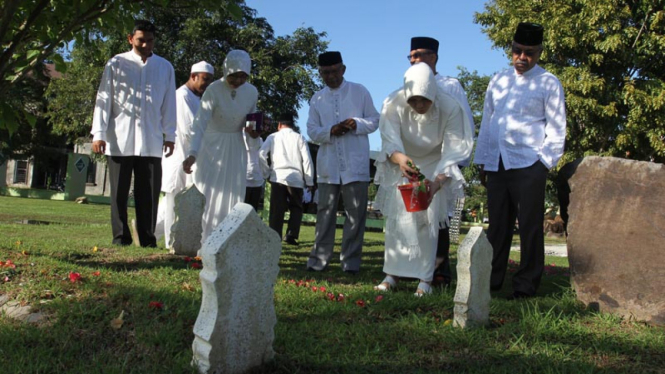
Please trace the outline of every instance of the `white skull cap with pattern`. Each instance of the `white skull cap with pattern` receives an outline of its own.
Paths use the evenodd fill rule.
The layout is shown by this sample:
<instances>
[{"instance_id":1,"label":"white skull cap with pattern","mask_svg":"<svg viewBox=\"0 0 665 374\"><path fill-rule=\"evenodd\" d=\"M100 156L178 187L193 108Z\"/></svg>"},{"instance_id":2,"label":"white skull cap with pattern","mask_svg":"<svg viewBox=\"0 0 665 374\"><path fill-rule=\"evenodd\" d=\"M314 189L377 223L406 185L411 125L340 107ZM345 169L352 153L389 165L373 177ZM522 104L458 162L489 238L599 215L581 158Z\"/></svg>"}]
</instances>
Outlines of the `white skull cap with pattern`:
<instances>
[{"instance_id":1,"label":"white skull cap with pattern","mask_svg":"<svg viewBox=\"0 0 665 374\"><path fill-rule=\"evenodd\" d=\"M196 73L207 73L214 74L214 67L210 64L204 61L201 61L191 66L191 74Z\"/></svg>"},{"instance_id":2,"label":"white skull cap with pattern","mask_svg":"<svg viewBox=\"0 0 665 374\"><path fill-rule=\"evenodd\" d=\"M437 84L433 73L428 65L422 62L420 62L411 66L406 72L404 76L404 92L407 100L412 97L417 96L421 96L426 98L429 100L434 101L437 91Z\"/></svg>"},{"instance_id":3,"label":"white skull cap with pattern","mask_svg":"<svg viewBox=\"0 0 665 374\"><path fill-rule=\"evenodd\" d=\"M251 69L251 59L248 53L242 50L231 50L227 55L224 61L223 68L224 73L224 77L237 72L244 72L248 75L250 75Z\"/></svg>"}]
</instances>

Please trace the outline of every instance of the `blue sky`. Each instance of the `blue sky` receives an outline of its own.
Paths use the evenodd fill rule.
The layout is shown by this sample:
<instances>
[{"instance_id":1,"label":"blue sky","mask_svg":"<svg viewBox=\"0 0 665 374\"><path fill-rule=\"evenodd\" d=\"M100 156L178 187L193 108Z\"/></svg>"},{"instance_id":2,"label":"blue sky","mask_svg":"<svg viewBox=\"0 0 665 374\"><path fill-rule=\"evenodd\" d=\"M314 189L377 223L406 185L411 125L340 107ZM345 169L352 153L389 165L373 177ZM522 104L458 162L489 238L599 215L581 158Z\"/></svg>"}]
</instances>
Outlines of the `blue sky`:
<instances>
[{"instance_id":1,"label":"blue sky","mask_svg":"<svg viewBox=\"0 0 665 374\"><path fill-rule=\"evenodd\" d=\"M490 75L508 67L509 60L503 51L493 49L490 40L481 31L481 27L473 22L474 13L484 10L485 1L477 0L413 0L408 2L404 0L339 0L335 2L311 0L245 0L248 6L257 10L258 16L266 18L273 28L277 36L289 34L299 27L311 27L318 32L326 31L330 50L339 50L347 67L345 79L362 84L370 91L377 110L381 111L381 103L390 93L401 86L404 73L409 66L408 58L411 36L430 36L440 41L437 71L445 75L454 76L458 74L457 66L463 66L482 75ZM305 137L308 107L306 101L300 110L298 123ZM380 147L380 137L378 131L370 135L370 148L377 151Z\"/></svg>"}]
</instances>

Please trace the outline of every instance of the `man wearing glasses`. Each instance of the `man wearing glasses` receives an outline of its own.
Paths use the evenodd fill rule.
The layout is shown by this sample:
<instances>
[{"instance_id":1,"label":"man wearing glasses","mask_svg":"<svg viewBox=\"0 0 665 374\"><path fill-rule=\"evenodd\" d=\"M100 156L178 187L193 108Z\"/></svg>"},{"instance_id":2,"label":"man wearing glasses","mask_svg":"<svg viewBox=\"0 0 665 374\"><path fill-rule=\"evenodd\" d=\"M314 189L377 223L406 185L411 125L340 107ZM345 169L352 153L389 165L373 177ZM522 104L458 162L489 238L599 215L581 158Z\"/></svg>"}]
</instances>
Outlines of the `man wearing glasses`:
<instances>
[{"instance_id":1,"label":"man wearing glasses","mask_svg":"<svg viewBox=\"0 0 665 374\"><path fill-rule=\"evenodd\" d=\"M368 90L362 85L344 80L345 66L340 52L327 52L320 55L318 62L320 75L327 87L315 93L310 102L309 114L307 124L308 136L320 146L317 154L316 167L319 198L318 202L315 241L308 260L307 269L313 271L321 271L328 267L335 240L337 206L341 194L346 215L343 233L340 259L342 270L351 274L356 274L360 270L362 247L364 236L370 173L369 142L368 135L378 129L379 114L376 110Z\"/></svg>"},{"instance_id":2,"label":"man wearing glasses","mask_svg":"<svg viewBox=\"0 0 665 374\"><path fill-rule=\"evenodd\" d=\"M436 39L428 37L413 37L411 40L411 49L410 53L407 57L412 65L421 62L426 63L431 69L435 76L436 82L441 89L455 98L462 107L466 116L469 118L469 123L474 126L472 133L475 137L475 126L473 116L465 93L460 83L457 79L439 74L436 69L436 64L438 61L438 53L439 43ZM452 279L450 267L449 255L450 243L449 226L439 230L437 246L436 265L435 272L432 283L434 286L442 284L449 285ZM464 168L470 164L471 156L467 159L458 165ZM454 213L452 210L448 215L452 217ZM453 209L455 204L450 204Z\"/></svg>"},{"instance_id":3,"label":"man wearing glasses","mask_svg":"<svg viewBox=\"0 0 665 374\"><path fill-rule=\"evenodd\" d=\"M537 64L542 52L543 29L541 25L530 23L520 23L514 35L512 46L512 56L513 68L496 74L491 80L486 91L483 116L474 161L481 169L481 183L487 187L489 219L488 238L494 248L490 286L493 291L501 290L506 272L515 221L519 221L521 256L519 270L513 275L513 293L507 298L512 299L533 297L539 285L544 267L544 240L543 229L545 188L548 170L556 165L563 153L566 130L564 91L558 79Z\"/></svg>"}]
</instances>

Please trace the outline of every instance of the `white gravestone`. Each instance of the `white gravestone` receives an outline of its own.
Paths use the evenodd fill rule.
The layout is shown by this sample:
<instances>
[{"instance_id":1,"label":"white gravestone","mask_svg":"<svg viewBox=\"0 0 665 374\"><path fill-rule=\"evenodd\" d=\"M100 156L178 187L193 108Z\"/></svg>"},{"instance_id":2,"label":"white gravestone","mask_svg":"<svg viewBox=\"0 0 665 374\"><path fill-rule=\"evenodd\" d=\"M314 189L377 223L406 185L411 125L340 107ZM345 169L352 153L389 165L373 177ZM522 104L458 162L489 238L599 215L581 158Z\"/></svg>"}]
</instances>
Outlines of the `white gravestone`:
<instances>
[{"instance_id":1,"label":"white gravestone","mask_svg":"<svg viewBox=\"0 0 665 374\"><path fill-rule=\"evenodd\" d=\"M205 206L205 196L197 189L195 185L193 185L178 193L175 198L175 218L174 223L171 228L171 243L167 243L167 247L171 248L170 253L178 255L189 256L196 256L201 246L202 232L202 218Z\"/></svg>"},{"instance_id":2,"label":"white gravestone","mask_svg":"<svg viewBox=\"0 0 665 374\"><path fill-rule=\"evenodd\" d=\"M278 263L281 250L281 239L276 232L268 227L248 204L238 203L207 239L201 251L203 266L200 276L203 293L201 309L194 327L195 339L193 343L193 365L197 367L200 373L242 373L272 359L274 355L272 346L276 321L274 305L274 286L279 270Z\"/></svg>"},{"instance_id":3,"label":"white gravestone","mask_svg":"<svg viewBox=\"0 0 665 374\"><path fill-rule=\"evenodd\" d=\"M491 267L493 252L491 245L481 227L472 227L458 249L457 280L457 286L454 301L454 325L461 328L480 326L486 326L489 322L490 284Z\"/></svg>"}]
</instances>

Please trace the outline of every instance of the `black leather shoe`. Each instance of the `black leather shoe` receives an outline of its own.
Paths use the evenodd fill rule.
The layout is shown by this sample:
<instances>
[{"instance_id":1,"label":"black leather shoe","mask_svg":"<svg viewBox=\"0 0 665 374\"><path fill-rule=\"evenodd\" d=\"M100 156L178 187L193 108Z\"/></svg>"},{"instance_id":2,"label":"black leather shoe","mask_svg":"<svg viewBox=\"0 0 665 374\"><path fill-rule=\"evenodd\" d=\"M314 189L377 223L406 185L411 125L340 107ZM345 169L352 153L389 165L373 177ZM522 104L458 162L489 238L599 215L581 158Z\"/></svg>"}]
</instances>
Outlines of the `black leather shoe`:
<instances>
[{"instance_id":1,"label":"black leather shoe","mask_svg":"<svg viewBox=\"0 0 665 374\"><path fill-rule=\"evenodd\" d=\"M287 236L286 238L285 236L284 242L291 245L297 246L298 244L297 240L295 238Z\"/></svg>"}]
</instances>

